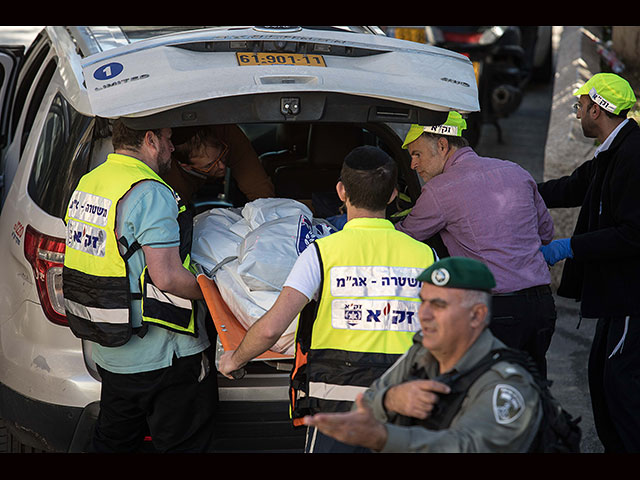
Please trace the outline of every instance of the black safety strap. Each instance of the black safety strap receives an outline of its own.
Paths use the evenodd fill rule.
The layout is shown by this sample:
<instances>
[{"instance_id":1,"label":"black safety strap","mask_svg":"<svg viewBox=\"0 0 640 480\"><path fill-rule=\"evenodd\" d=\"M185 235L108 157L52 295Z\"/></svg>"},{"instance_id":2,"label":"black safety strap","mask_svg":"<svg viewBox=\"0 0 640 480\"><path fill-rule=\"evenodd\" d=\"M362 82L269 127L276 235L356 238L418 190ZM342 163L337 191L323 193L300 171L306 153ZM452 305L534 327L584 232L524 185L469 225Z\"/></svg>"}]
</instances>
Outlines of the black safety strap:
<instances>
[{"instance_id":1,"label":"black safety strap","mask_svg":"<svg viewBox=\"0 0 640 480\"><path fill-rule=\"evenodd\" d=\"M122 258L126 261L137 251L142 248L141 247L141 246L137 240L132 243L130 247L128 243L128 242L124 236L121 236L118 241L128 250L122 255Z\"/></svg>"},{"instance_id":2,"label":"black safety strap","mask_svg":"<svg viewBox=\"0 0 640 480\"><path fill-rule=\"evenodd\" d=\"M117 240L125 247L126 251L122 256L122 257L127 263L129 259L136 251L141 250L141 246L137 240L135 241L129 246L128 242L124 236L122 236ZM145 336L148 330L148 325L144 323L141 327L133 328L134 333L141 338ZM132 292L130 293L132 300L142 300L142 292L136 293Z\"/></svg>"},{"instance_id":3,"label":"black safety strap","mask_svg":"<svg viewBox=\"0 0 640 480\"><path fill-rule=\"evenodd\" d=\"M450 386L451 390L449 394L440 396L439 400L428 418L424 420L411 419L411 423L418 424L433 430L439 430L448 428L459 409L471 385L483 374L500 361L518 363L524 367L535 377L538 369L528 355L508 348L492 350L470 370L464 372L450 371L433 379ZM429 378L422 366L418 368L414 365L411 373L413 378Z\"/></svg>"}]
</instances>

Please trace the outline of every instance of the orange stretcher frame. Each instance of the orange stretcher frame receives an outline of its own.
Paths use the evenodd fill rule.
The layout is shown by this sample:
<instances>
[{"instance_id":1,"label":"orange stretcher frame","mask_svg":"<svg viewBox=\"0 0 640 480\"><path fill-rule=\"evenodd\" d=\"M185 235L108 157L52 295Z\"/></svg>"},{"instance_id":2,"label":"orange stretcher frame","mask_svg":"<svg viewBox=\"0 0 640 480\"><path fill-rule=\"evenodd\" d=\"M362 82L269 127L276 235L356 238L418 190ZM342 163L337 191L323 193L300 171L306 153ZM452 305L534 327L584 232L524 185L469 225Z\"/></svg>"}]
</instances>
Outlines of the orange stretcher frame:
<instances>
[{"instance_id":1,"label":"orange stretcher frame","mask_svg":"<svg viewBox=\"0 0 640 480\"><path fill-rule=\"evenodd\" d=\"M225 351L235 350L243 339L247 332L246 328L240 323L231 311L222 297L218 288L214 281L204 274L199 274L197 279L213 321L221 343ZM282 354L269 350L255 358L263 360L292 359L294 356Z\"/></svg>"}]
</instances>

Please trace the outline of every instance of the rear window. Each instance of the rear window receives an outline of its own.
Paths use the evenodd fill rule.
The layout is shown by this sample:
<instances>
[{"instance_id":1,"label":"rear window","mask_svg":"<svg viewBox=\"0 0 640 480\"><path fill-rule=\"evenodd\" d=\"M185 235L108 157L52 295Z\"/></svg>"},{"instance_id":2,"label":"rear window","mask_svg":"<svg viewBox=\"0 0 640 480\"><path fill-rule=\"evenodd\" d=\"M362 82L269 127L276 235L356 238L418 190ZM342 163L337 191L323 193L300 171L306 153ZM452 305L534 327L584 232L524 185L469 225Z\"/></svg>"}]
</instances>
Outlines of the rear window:
<instances>
[{"instance_id":1,"label":"rear window","mask_svg":"<svg viewBox=\"0 0 640 480\"><path fill-rule=\"evenodd\" d=\"M28 193L38 206L51 215L64 219L68 202L81 176L88 172L90 142L87 137L92 120L80 114L70 107L64 98L58 94L52 103L46 118L39 140L34 163L29 180Z\"/></svg>"}]
</instances>

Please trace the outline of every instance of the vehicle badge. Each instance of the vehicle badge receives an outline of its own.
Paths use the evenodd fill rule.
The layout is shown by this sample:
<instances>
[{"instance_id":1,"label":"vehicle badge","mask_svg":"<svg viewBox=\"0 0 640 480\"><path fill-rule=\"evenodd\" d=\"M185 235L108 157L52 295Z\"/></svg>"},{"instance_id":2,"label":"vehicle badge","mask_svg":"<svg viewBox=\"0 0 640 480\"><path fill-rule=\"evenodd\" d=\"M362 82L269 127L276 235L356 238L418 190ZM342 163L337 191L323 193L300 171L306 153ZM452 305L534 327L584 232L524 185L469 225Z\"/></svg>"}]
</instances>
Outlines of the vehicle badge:
<instances>
[{"instance_id":1,"label":"vehicle badge","mask_svg":"<svg viewBox=\"0 0 640 480\"><path fill-rule=\"evenodd\" d=\"M432 272L431 279L434 285L438 286L442 286L447 284L450 278L449 272L445 268L441 268Z\"/></svg>"},{"instance_id":2,"label":"vehicle badge","mask_svg":"<svg viewBox=\"0 0 640 480\"><path fill-rule=\"evenodd\" d=\"M525 402L520 392L511 385L500 384L495 387L493 395L493 412L497 423L502 424L508 424L513 422L519 418L523 413L525 409Z\"/></svg>"}]
</instances>

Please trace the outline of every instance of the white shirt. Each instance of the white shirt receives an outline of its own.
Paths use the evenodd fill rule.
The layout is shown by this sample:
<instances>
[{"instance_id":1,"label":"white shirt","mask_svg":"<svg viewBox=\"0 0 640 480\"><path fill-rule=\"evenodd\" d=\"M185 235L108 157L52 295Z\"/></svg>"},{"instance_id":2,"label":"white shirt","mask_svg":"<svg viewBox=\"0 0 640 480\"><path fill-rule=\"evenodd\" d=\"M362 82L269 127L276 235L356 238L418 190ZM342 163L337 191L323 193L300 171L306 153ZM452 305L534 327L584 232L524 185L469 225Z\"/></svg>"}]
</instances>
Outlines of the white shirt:
<instances>
[{"instance_id":1,"label":"white shirt","mask_svg":"<svg viewBox=\"0 0 640 480\"><path fill-rule=\"evenodd\" d=\"M322 275L316 249L315 246L310 245L300 254L288 276L282 287L287 286L295 289L306 296L309 300L313 299L317 300L321 283Z\"/></svg>"},{"instance_id":2,"label":"white shirt","mask_svg":"<svg viewBox=\"0 0 640 480\"><path fill-rule=\"evenodd\" d=\"M617 134L628 121L628 119L626 119L618 125L609 135L606 139L597 149L594 156L596 156L603 151L607 150L610 146Z\"/></svg>"}]
</instances>

